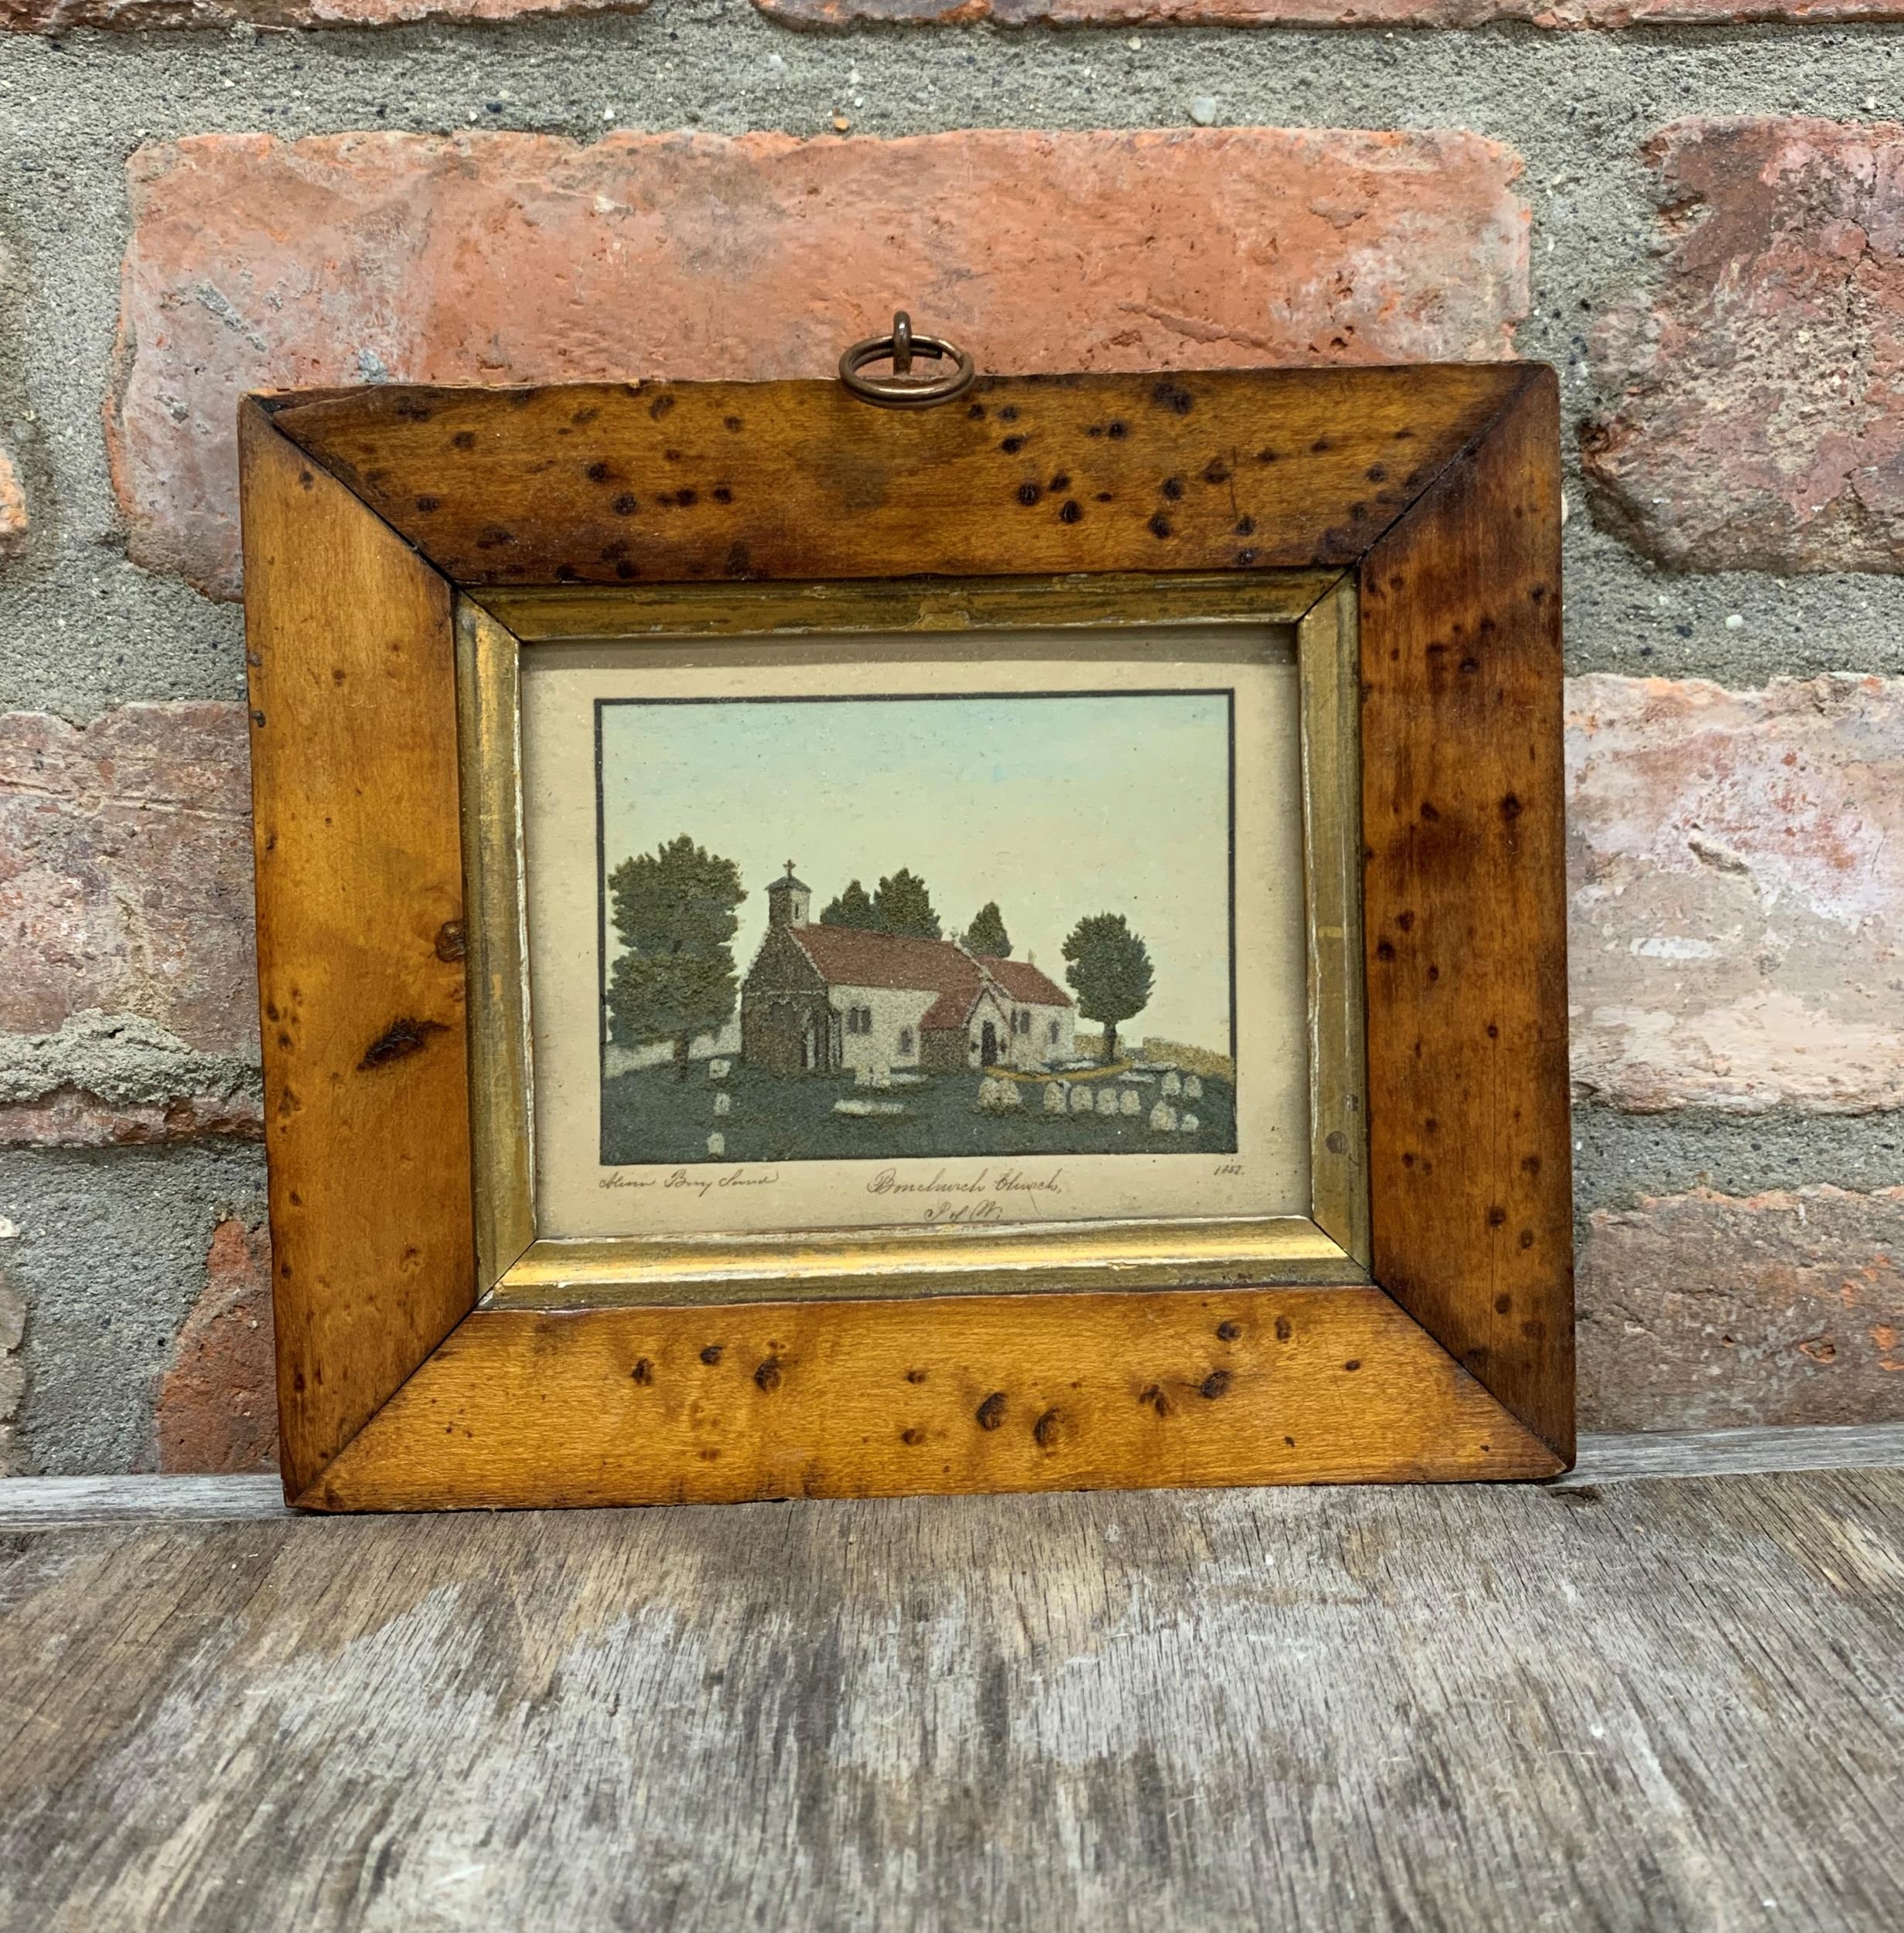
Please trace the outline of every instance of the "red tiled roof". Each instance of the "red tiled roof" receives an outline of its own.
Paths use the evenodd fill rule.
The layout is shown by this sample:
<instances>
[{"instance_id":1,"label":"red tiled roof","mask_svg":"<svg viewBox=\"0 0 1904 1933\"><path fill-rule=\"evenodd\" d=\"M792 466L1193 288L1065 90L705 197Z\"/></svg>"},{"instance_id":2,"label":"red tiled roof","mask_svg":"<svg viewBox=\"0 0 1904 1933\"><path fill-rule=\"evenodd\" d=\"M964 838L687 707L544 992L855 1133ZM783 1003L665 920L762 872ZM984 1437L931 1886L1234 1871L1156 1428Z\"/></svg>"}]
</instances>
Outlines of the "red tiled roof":
<instances>
[{"instance_id":1,"label":"red tiled roof","mask_svg":"<svg viewBox=\"0 0 1904 1933\"><path fill-rule=\"evenodd\" d=\"M970 956L952 943L849 928L813 924L786 929L827 984L933 992L938 997L920 1023L926 1031L965 1026L984 984L979 969L991 975L1006 998L1026 1004L1069 1006L1070 997L1030 963Z\"/></svg>"},{"instance_id":2,"label":"red tiled roof","mask_svg":"<svg viewBox=\"0 0 1904 1933\"><path fill-rule=\"evenodd\" d=\"M1029 1004L1071 1006L1072 997L1029 962L977 956L979 963L1012 1000Z\"/></svg>"},{"instance_id":3,"label":"red tiled roof","mask_svg":"<svg viewBox=\"0 0 1904 1933\"><path fill-rule=\"evenodd\" d=\"M961 997L963 1012L981 985L980 974L971 957L948 943L836 926L809 925L787 929L827 984L909 990Z\"/></svg>"}]
</instances>

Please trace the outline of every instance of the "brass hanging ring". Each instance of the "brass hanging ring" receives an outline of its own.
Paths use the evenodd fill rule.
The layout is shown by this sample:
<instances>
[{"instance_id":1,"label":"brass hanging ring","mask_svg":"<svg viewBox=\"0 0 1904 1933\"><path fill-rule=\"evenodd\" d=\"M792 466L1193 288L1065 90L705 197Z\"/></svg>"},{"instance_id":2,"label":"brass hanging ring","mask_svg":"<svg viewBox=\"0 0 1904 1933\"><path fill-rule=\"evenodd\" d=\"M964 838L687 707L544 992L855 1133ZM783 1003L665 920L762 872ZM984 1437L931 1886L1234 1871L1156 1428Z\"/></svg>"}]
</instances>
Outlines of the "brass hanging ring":
<instances>
[{"instance_id":1,"label":"brass hanging ring","mask_svg":"<svg viewBox=\"0 0 1904 1933\"><path fill-rule=\"evenodd\" d=\"M966 392L976 379L975 365L970 354L940 339L914 334L908 314L896 312L891 334L858 342L844 352L839 363L840 379L850 392L865 402L889 408L921 408L948 401ZM931 374L915 375L912 362L916 355L936 363L950 362L954 366ZM884 361L890 363L890 374L872 376L863 373L868 365Z\"/></svg>"}]
</instances>

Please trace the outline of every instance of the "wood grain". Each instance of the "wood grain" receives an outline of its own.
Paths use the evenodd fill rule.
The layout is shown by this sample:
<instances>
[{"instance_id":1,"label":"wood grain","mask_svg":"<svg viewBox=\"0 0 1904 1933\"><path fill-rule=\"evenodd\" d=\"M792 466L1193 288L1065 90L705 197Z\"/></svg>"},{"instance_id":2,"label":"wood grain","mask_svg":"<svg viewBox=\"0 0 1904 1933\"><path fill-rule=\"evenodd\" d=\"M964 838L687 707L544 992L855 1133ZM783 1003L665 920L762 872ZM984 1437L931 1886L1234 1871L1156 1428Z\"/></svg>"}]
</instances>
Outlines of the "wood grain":
<instances>
[{"instance_id":1,"label":"wood grain","mask_svg":"<svg viewBox=\"0 0 1904 1933\"><path fill-rule=\"evenodd\" d=\"M952 1498L732 1509L312 1520L10 1532L0 1547L0 1927L7 1933L486 1933L986 1929L1179 1933L1277 1927L1315 1933L1513 1933L1586 1926L1631 1933L1892 1933L1904 1920L1895 1801L1904 1783L1904 1472L1621 1483L1589 1495L1510 1485Z\"/></svg>"},{"instance_id":2,"label":"wood grain","mask_svg":"<svg viewBox=\"0 0 1904 1933\"><path fill-rule=\"evenodd\" d=\"M299 1502L327 1510L743 1501L754 1498L1357 1480L1392 1481L1550 1476L1560 1464L1377 1290L1344 1287L601 1310L562 1315L482 1309L466 1321Z\"/></svg>"},{"instance_id":3,"label":"wood grain","mask_svg":"<svg viewBox=\"0 0 1904 1933\"><path fill-rule=\"evenodd\" d=\"M1362 628L1365 950L1367 966L1370 1191L1375 1278L1541 1438L1571 1460L1574 1434L1571 1209L1568 1101L1558 390L1551 370L1531 368L1503 416L1364 559L1359 575Z\"/></svg>"},{"instance_id":4,"label":"wood grain","mask_svg":"<svg viewBox=\"0 0 1904 1933\"><path fill-rule=\"evenodd\" d=\"M474 1284L456 707L449 585L249 404L240 420L259 970L282 1457L288 1495L300 1494L473 1302Z\"/></svg>"},{"instance_id":5,"label":"wood grain","mask_svg":"<svg viewBox=\"0 0 1904 1933\"><path fill-rule=\"evenodd\" d=\"M880 411L855 401L836 382L585 385L516 391L384 387L320 400L274 399L275 421L462 586L682 581L1210 571L1350 564L1497 412L1522 377L1515 366L1478 365L984 379L968 399L921 413Z\"/></svg>"}]
</instances>

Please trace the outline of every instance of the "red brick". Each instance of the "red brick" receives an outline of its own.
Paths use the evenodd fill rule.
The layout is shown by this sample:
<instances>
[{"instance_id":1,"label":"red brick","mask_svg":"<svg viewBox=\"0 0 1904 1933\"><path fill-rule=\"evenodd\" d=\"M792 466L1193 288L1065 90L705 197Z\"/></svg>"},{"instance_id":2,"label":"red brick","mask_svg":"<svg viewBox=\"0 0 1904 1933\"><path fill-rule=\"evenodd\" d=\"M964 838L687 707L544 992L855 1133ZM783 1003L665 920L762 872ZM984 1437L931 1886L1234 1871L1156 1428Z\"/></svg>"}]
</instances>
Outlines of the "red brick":
<instances>
[{"instance_id":1,"label":"red brick","mask_svg":"<svg viewBox=\"0 0 1904 1933\"><path fill-rule=\"evenodd\" d=\"M1611 313L1594 342L1599 381L1616 397L1583 436L1583 456L1600 518L1660 561L1683 568L1895 571L1904 568L1904 124L1858 126L1797 118L1686 121L1665 130L1646 150L1657 176L1664 257L1656 286Z\"/></svg>"},{"instance_id":2,"label":"red brick","mask_svg":"<svg viewBox=\"0 0 1904 1933\"><path fill-rule=\"evenodd\" d=\"M1573 1075L1578 1094L1642 1111L1690 1106L1751 1112L1786 1105L1838 1112L1904 1106L1904 680L1844 675L1776 682L1766 690L1731 693L1711 684L1589 677L1571 681L1567 698Z\"/></svg>"},{"instance_id":3,"label":"red brick","mask_svg":"<svg viewBox=\"0 0 1904 1933\"><path fill-rule=\"evenodd\" d=\"M22 486L16 468L9 452L0 448L0 560L8 559L23 551L29 531L28 509Z\"/></svg>"},{"instance_id":4,"label":"red brick","mask_svg":"<svg viewBox=\"0 0 1904 1933\"><path fill-rule=\"evenodd\" d=\"M972 349L981 367L1031 372L1503 356L1527 302L1527 214L1511 188L1520 162L1500 145L1463 132L1370 133L1255 129L1169 134L965 132L892 141L619 134L588 146L548 136L357 135L286 142L267 136L206 136L138 151L128 163L134 231L124 275L121 380L108 418L116 481L137 559L227 595L237 588L234 408L246 390L375 380L501 384L593 378L829 376L845 343L885 326L896 305Z\"/></svg>"},{"instance_id":5,"label":"red brick","mask_svg":"<svg viewBox=\"0 0 1904 1933\"><path fill-rule=\"evenodd\" d=\"M1645 1199L1631 1212L1596 1212L1589 1218L1579 1273L1581 1423L1588 1430L1647 1430L1904 1420L1904 1188L1865 1195L1826 1187L1741 1198L1704 1192Z\"/></svg>"},{"instance_id":6,"label":"red brick","mask_svg":"<svg viewBox=\"0 0 1904 1933\"><path fill-rule=\"evenodd\" d=\"M0 29L44 33L65 32L86 27L122 31L196 28L227 29L242 22L271 29L382 26L421 22L498 22L541 16L642 12L648 0L0 0Z\"/></svg>"},{"instance_id":7,"label":"red brick","mask_svg":"<svg viewBox=\"0 0 1904 1933\"><path fill-rule=\"evenodd\" d=\"M271 1297L271 1253L268 1229L228 1218L217 1224L206 1260L206 1284L179 1332L154 1410L159 1468L164 1472L231 1473L275 1468L277 1453L277 1417Z\"/></svg>"},{"instance_id":8,"label":"red brick","mask_svg":"<svg viewBox=\"0 0 1904 1933\"><path fill-rule=\"evenodd\" d=\"M87 1010L144 1016L193 1049L257 1057L246 719L241 707L223 703L135 704L106 713L82 728L41 713L0 714L0 1031L48 1035Z\"/></svg>"},{"instance_id":9,"label":"red brick","mask_svg":"<svg viewBox=\"0 0 1904 1933\"><path fill-rule=\"evenodd\" d=\"M25 1100L0 1104L0 1146L105 1147L176 1143L214 1137L263 1139L262 1103L252 1094L183 1093L152 1099L123 1100L77 1086L63 1085Z\"/></svg>"}]
</instances>

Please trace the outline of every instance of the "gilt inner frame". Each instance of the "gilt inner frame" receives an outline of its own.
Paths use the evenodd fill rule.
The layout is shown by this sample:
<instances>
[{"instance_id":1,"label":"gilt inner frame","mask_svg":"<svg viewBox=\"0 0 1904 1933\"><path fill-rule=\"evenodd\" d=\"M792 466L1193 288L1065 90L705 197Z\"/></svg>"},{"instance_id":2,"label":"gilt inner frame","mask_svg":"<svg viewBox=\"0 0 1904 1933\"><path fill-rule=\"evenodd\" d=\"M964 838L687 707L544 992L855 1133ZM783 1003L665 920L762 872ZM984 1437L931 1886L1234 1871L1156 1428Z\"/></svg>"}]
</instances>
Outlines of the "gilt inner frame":
<instances>
[{"instance_id":1,"label":"gilt inner frame","mask_svg":"<svg viewBox=\"0 0 1904 1933\"><path fill-rule=\"evenodd\" d=\"M1229 573L486 590L456 600L456 680L469 958L469 1033L479 1306L550 1311L610 1307L1087 1290L1363 1284L1371 1280L1360 877L1361 775L1358 696L1360 645L1353 577L1336 571ZM687 638L1247 624L1292 628L1298 666L1310 1109L1311 1214L1278 1215L578 1240L537 1237L521 756L520 653L554 643L629 644Z\"/></svg>"}]
</instances>

